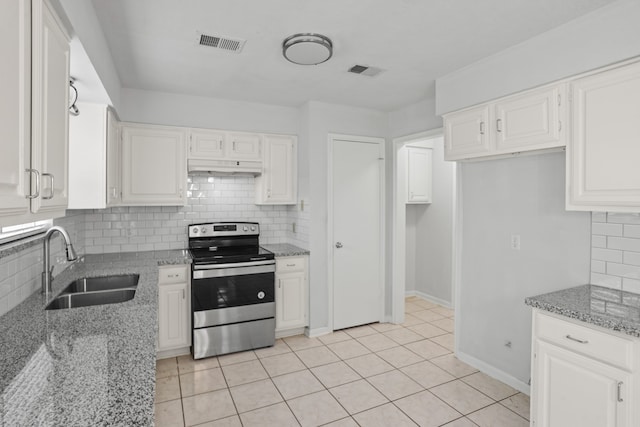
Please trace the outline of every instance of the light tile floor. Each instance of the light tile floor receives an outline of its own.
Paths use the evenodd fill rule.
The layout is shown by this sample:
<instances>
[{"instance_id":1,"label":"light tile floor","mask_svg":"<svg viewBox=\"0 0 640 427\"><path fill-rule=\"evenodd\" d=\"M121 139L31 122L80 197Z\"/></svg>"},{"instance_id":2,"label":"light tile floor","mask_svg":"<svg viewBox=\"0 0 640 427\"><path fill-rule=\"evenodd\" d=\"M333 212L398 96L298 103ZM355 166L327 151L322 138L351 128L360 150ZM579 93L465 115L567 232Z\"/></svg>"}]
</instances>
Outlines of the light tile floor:
<instances>
[{"instance_id":1,"label":"light tile floor","mask_svg":"<svg viewBox=\"0 0 640 427\"><path fill-rule=\"evenodd\" d=\"M157 364L155 407L156 426L279 426L333 426L337 427L372 426L525 427L529 425L529 397L459 361L453 354L453 311L416 297L406 299L406 319L403 325L375 324L348 329L316 338L297 336L277 340L273 347L195 361L189 356L159 360Z\"/></svg>"}]
</instances>

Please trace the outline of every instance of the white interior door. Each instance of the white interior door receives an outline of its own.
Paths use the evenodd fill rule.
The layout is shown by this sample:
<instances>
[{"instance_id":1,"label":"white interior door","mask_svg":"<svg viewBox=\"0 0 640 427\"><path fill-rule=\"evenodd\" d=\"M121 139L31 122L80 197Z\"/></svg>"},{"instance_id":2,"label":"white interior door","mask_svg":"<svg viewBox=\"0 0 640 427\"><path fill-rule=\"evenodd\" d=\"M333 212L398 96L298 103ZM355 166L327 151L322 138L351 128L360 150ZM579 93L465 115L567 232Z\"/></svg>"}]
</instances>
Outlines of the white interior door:
<instances>
[{"instance_id":1,"label":"white interior door","mask_svg":"<svg viewBox=\"0 0 640 427\"><path fill-rule=\"evenodd\" d=\"M333 138L332 143L332 216L333 314L333 330L340 329L380 321L383 314L383 267L381 246L383 242L382 229L382 169L384 153L384 145L380 140L360 141Z\"/></svg>"}]
</instances>

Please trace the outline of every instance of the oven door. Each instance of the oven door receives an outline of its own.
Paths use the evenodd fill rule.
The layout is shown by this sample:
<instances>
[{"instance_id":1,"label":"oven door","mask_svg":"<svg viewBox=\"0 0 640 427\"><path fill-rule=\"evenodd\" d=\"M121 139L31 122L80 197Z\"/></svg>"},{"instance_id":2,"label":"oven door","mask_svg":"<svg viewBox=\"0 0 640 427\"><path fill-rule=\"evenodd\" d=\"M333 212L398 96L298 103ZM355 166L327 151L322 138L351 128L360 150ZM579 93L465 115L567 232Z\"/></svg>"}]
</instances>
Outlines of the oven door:
<instances>
[{"instance_id":1,"label":"oven door","mask_svg":"<svg viewBox=\"0 0 640 427\"><path fill-rule=\"evenodd\" d=\"M192 294L193 328L199 328L275 317L275 305L274 301L275 285L275 262L271 260L254 262L212 265L194 265L192 279Z\"/></svg>"}]
</instances>

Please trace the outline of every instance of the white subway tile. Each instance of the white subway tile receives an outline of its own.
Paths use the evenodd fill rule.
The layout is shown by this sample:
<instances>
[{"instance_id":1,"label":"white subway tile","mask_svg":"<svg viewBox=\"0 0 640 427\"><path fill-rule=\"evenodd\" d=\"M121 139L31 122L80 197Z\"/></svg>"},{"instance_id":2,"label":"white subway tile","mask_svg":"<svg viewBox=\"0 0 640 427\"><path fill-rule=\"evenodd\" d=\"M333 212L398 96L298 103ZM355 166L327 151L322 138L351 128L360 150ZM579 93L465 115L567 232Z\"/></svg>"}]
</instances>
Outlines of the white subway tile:
<instances>
[{"instance_id":1,"label":"white subway tile","mask_svg":"<svg viewBox=\"0 0 640 427\"><path fill-rule=\"evenodd\" d=\"M610 276L592 272L591 275L591 284L597 285L609 288L616 289L621 289L622 283L622 277Z\"/></svg>"},{"instance_id":2,"label":"white subway tile","mask_svg":"<svg viewBox=\"0 0 640 427\"><path fill-rule=\"evenodd\" d=\"M623 252L620 250L607 249L597 248L592 248L592 259L595 260L609 261L613 262L622 263L623 259Z\"/></svg>"},{"instance_id":3,"label":"white subway tile","mask_svg":"<svg viewBox=\"0 0 640 427\"><path fill-rule=\"evenodd\" d=\"M629 278L623 278L622 288L624 291L636 293L640 294L640 280L633 279Z\"/></svg>"},{"instance_id":4,"label":"white subway tile","mask_svg":"<svg viewBox=\"0 0 640 427\"><path fill-rule=\"evenodd\" d=\"M608 213L607 218L608 223L632 224L640 224L640 213Z\"/></svg>"},{"instance_id":5,"label":"white subway tile","mask_svg":"<svg viewBox=\"0 0 640 427\"><path fill-rule=\"evenodd\" d=\"M640 279L640 266L635 266L616 263L611 262L607 262L606 269L608 275L612 275L626 277L636 279Z\"/></svg>"},{"instance_id":6,"label":"white subway tile","mask_svg":"<svg viewBox=\"0 0 640 427\"><path fill-rule=\"evenodd\" d=\"M606 248L607 246L607 240L606 236L604 236L592 235L591 242L592 247L597 248Z\"/></svg>"},{"instance_id":7,"label":"white subway tile","mask_svg":"<svg viewBox=\"0 0 640 427\"><path fill-rule=\"evenodd\" d=\"M623 263L629 265L633 265L640 266L640 253L636 252L624 252L623 257Z\"/></svg>"},{"instance_id":8,"label":"white subway tile","mask_svg":"<svg viewBox=\"0 0 640 427\"><path fill-rule=\"evenodd\" d=\"M607 237L607 247L611 249L617 249L629 251L640 252L640 239L627 238L619 237Z\"/></svg>"},{"instance_id":9,"label":"white subway tile","mask_svg":"<svg viewBox=\"0 0 640 427\"><path fill-rule=\"evenodd\" d=\"M624 224L624 229L623 231L624 237L635 238L640 238L640 225L634 225Z\"/></svg>"},{"instance_id":10,"label":"white subway tile","mask_svg":"<svg viewBox=\"0 0 640 427\"><path fill-rule=\"evenodd\" d=\"M596 222L603 223L607 222L607 216L605 212L592 212L592 222Z\"/></svg>"},{"instance_id":11,"label":"white subway tile","mask_svg":"<svg viewBox=\"0 0 640 427\"><path fill-rule=\"evenodd\" d=\"M597 223L592 223L592 234L596 235L617 236L622 236L623 228L622 224Z\"/></svg>"}]
</instances>

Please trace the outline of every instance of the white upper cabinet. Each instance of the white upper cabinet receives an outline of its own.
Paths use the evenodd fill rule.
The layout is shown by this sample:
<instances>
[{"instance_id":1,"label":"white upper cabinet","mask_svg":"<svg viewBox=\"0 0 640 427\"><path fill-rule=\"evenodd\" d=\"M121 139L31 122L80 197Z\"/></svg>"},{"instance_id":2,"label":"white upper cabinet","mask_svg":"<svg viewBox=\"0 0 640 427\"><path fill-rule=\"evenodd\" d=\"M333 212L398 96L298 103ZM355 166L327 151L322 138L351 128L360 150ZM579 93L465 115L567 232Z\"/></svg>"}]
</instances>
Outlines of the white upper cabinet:
<instances>
[{"instance_id":1,"label":"white upper cabinet","mask_svg":"<svg viewBox=\"0 0 640 427\"><path fill-rule=\"evenodd\" d=\"M69 72L70 54L69 39L46 2L34 1L32 15L33 28L32 49L32 143L31 161L32 168L40 171L40 197L32 200L32 212L40 212L50 217L63 215L68 203L68 164Z\"/></svg>"},{"instance_id":2,"label":"white upper cabinet","mask_svg":"<svg viewBox=\"0 0 640 427\"><path fill-rule=\"evenodd\" d=\"M496 150L510 152L533 146L537 149L549 148L566 145L563 137L565 133L561 131L563 119L561 112L562 103L566 102L565 85L545 89L510 97L502 101L496 102L494 109L495 113L495 134Z\"/></svg>"},{"instance_id":3,"label":"white upper cabinet","mask_svg":"<svg viewBox=\"0 0 640 427\"><path fill-rule=\"evenodd\" d=\"M0 26L3 30L3 35L0 39L0 50L3 59L0 63L0 73L3 77L2 89L0 99L0 109L3 120L0 129L0 143L2 147L2 154L0 158L0 227L21 222L20 218L28 216L30 204L26 197L29 193L29 176L25 170L30 167L30 101L31 80L30 76L31 62L31 46L30 1L26 0L4 2L0 19Z\"/></svg>"},{"instance_id":4,"label":"white upper cabinet","mask_svg":"<svg viewBox=\"0 0 640 427\"><path fill-rule=\"evenodd\" d=\"M449 114L444 116L445 148L445 160L454 160L489 155L493 149L492 141L489 137L488 126L489 128L489 109L487 105L458 112Z\"/></svg>"},{"instance_id":5,"label":"white upper cabinet","mask_svg":"<svg viewBox=\"0 0 640 427\"><path fill-rule=\"evenodd\" d=\"M186 129L173 127L127 123L122 125L122 205L186 205L186 193L185 188L187 179L186 164L186 143L187 133Z\"/></svg>"},{"instance_id":6,"label":"white upper cabinet","mask_svg":"<svg viewBox=\"0 0 640 427\"><path fill-rule=\"evenodd\" d=\"M4 5L0 20L4 36L0 41L0 50L3 60L0 66L4 82L0 104L3 121L0 131L2 154L0 158L0 227L64 215L68 197L68 108L69 74L69 38L47 2L40 0L15 0Z\"/></svg>"},{"instance_id":7,"label":"white upper cabinet","mask_svg":"<svg viewBox=\"0 0 640 427\"><path fill-rule=\"evenodd\" d=\"M297 137L288 135L264 135L263 173L256 178L256 204L297 204Z\"/></svg>"},{"instance_id":8,"label":"white upper cabinet","mask_svg":"<svg viewBox=\"0 0 640 427\"><path fill-rule=\"evenodd\" d=\"M572 210L630 212L640 212L640 144L638 139L640 134L640 62L631 64L584 77L572 82L571 87L573 110L572 114L573 132L572 143L567 145L567 209Z\"/></svg>"},{"instance_id":9,"label":"white upper cabinet","mask_svg":"<svg viewBox=\"0 0 640 427\"><path fill-rule=\"evenodd\" d=\"M226 133L223 131L204 129L191 129L189 139L189 148L188 159L221 159L226 157Z\"/></svg>"},{"instance_id":10,"label":"white upper cabinet","mask_svg":"<svg viewBox=\"0 0 640 427\"><path fill-rule=\"evenodd\" d=\"M445 160L458 160L511 154L526 151L547 149L566 146L564 124L566 111L566 84L558 84L521 93L468 109L444 115L445 139Z\"/></svg>"},{"instance_id":11,"label":"white upper cabinet","mask_svg":"<svg viewBox=\"0 0 640 427\"><path fill-rule=\"evenodd\" d=\"M262 156L261 151L261 134L238 132L229 132L227 135L227 140L228 146L226 150L226 158L233 160L260 160Z\"/></svg>"},{"instance_id":12,"label":"white upper cabinet","mask_svg":"<svg viewBox=\"0 0 640 427\"><path fill-rule=\"evenodd\" d=\"M106 104L77 104L81 115L70 117L69 154L69 209L100 209L118 204L120 197L120 140L118 122L113 112Z\"/></svg>"},{"instance_id":13,"label":"white upper cabinet","mask_svg":"<svg viewBox=\"0 0 640 427\"><path fill-rule=\"evenodd\" d=\"M432 199L432 149L420 147L407 147L407 203L412 204L418 204L431 203Z\"/></svg>"}]
</instances>

